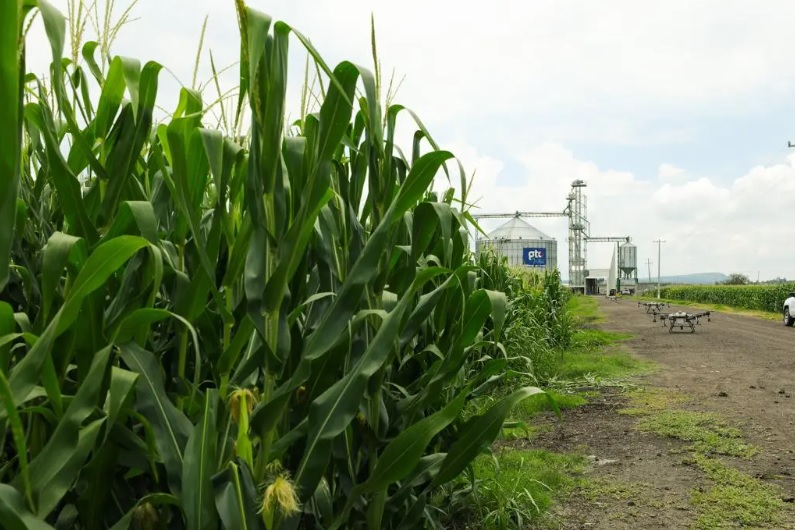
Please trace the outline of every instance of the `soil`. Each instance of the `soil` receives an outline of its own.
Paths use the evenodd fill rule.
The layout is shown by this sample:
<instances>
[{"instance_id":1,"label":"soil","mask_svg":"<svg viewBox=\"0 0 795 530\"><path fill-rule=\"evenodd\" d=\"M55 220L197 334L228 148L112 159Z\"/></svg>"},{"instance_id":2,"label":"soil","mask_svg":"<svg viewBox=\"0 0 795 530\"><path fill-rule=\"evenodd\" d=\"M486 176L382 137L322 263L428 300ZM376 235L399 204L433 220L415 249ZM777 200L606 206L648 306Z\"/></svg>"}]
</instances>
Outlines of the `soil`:
<instances>
[{"instance_id":1,"label":"soil","mask_svg":"<svg viewBox=\"0 0 795 530\"><path fill-rule=\"evenodd\" d=\"M651 374L634 381L643 388L683 394L685 401L674 405L680 409L719 414L729 425L741 429L747 441L759 448L759 453L750 459L733 458L728 460L731 466L778 488L784 504L783 522L776 524L775 528L795 528L795 363L795 330L775 321L714 311L710 321L703 320L694 333L671 333L630 298L615 302L600 298L600 309L606 320L596 325L601 329L629 334L633 337L621 344L636 357L656 363L659 368ZM566 411L562 420L546 418L552 429L526 444L558 451L575 451L589 455L591 462L587 474L592 483L599 484L597 493L579 492L562 502L544 526L563 529L660 529L692 527L698 514L691 500L692 491L710 487L710 480L692 463L687 442L635 430L639 417L619 414L620 409L626 407L626 397L620 388L607 388L585 406ZM700 310L671 305L661 311L687 310L692 313Z\"/></svg>"}]
</instances>

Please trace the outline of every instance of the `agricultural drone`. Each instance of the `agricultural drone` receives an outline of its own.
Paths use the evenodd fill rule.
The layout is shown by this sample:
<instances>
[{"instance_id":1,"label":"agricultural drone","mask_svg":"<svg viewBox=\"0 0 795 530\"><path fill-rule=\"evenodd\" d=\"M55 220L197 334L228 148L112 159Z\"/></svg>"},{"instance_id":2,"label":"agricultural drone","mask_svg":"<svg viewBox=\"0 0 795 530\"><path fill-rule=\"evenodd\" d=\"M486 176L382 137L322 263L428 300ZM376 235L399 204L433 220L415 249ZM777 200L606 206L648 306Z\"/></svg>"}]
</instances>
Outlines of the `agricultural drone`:
<instances>
[{"instance_id":1,"label":"agricultural drone","mask_svg":"<svg viewBox=\"0 0 795 530\"><path fill-rule=\"evenodd\" d=\"M684 311L669 313L654 313L653 323L657 321L658 316L662 322L662 325L669 327L669 333L680 332L684 332L695 333L695 325L701 325L700 319L706 317L708 322L711 321L711 312L707 311L696 313L688 313ZM678 326L679 330L675 331Z\"/></svg>"},{"instance_id":2,"label":"agricultural drone","mask_svg":"<svg viewBox=\"0 0 795 530\"><path fill-rule=\"evenodd\" d=\"M651 313L655 313L659 312L661 308L666 307L664 306L670 307L670 303L660 302L638 302L638 306L645 306L647 314Z\"/></svg>"}]
</instances>

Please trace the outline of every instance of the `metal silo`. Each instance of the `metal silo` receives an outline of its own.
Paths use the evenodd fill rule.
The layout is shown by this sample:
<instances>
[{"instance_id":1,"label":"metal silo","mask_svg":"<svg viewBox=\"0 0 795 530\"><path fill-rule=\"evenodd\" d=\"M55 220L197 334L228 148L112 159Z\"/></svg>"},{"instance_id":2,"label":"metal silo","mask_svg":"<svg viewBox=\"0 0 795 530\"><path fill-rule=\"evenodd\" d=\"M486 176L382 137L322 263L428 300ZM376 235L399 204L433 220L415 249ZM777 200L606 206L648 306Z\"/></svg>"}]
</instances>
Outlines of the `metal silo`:
<instances>
[{"instance_id":1,"label":"metal silo","mask_svg":"<svg viewBox=\"0 0 795 530\"><path fill-rule=\"evenodd\" d=\"M624 243L619 248L619 267L622 272L629 275L637 270L637 249L635 245L631 243Z\"/></svg>"},{"instance_id":2,"label":"metal silo","mask_svg":"<svg viewBox=\"0 0 795 530\"><path fill-rule=\"evenodd\" d=\"M486 239L479 239L476 243L476 250L478 254L488 248L493 249L497 254L507 257L509 265L516 266L521 266L537 270L557 270L557 243L555 239L545 234L520 218L515 217L490 233Z\"/></svg>"},{"instance_id":3,"label":"metal silo","mask_svg":"<svg viewBox=\"0 0 795 530\"><path fill-rule=\"evenodd\" d=\"M637 249L635 245L628 242L619 246L618 252L618 256L620 275L620 281L623 286L629 287L629 283L633 292L636 287L637 281Z\"/></svg>"}]
</instances>

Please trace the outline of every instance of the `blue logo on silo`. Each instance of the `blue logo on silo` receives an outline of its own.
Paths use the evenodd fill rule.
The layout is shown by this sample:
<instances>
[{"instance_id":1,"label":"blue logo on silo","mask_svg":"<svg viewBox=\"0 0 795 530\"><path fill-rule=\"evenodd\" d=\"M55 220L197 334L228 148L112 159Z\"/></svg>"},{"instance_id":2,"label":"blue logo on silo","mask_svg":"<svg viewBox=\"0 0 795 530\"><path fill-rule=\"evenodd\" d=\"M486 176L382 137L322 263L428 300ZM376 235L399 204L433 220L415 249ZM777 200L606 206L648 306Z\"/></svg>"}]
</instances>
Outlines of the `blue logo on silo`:
<instances>
[{"instance_id":1,"label":"blue logo on silo","mask_svg":"<svg viewBox=\"0 0 795 530\"><path fill-rule=\"evenodd\" d=\"M546 266L546 248L523 248L523 264L530 266Z\"/></svg>"}]
</instances>

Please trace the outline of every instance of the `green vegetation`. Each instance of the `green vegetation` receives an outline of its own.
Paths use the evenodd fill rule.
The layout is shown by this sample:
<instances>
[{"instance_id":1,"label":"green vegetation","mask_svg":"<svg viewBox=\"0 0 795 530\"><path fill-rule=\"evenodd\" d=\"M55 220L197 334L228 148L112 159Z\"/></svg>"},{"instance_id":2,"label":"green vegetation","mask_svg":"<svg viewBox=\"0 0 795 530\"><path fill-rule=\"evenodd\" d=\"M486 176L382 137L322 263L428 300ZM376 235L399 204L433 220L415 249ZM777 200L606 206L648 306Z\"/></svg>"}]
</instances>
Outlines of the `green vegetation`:
<instances>
[{"instance_id":1,"label":"green vegetation","mask_svg":"<svg viewBox=\"0 0 795 530\"><path fill-rule=\"evenodd\" d=\"M383 95L375 47L373 72L344 61L332 69L301 33L236 1L241 40L240 85L231 97L182 88L177 108L155 125L159 64L109 56L108 41L87 42L64 61L66 21L46 0L1 3L0 140L0 322L0 421L8 435L0 448L0 511L3 525L21 529L80 528L380 528L438 526L439 512L428 505L451 506L473 495L450 487L494 441L512 408L541 389L531 385L571 342L573 329L559 275L519 275L488 255L476 261L469 252L470 219L465 174L450 153L439 149L419 119ZM319 89L294 123L284 121L289 38L317 65ZM49 38L53 62L46 80L24 72L20 43L36 4ZM397 121L416 129L407 157L394 143ZM533 457L539 476L550 458ZM218 124L207 123L212 110L222 113Z\"/></svg>"},{"instance_id":2,"label":"green vegetation","mask_svg":"<svg viewBox=\"0 0 795 530\"><path fill-rule=\"evenodd\" d=\"M542 382L543 385L555 388L565 387L570 388L575 382L581 386L590 386L617 383L631 376L652 371L656 367L653 363L637 359L627 352L615 346L630 335L586 328L576 330L572 337L571 348L561 353L556 366L548 373L549 377Z\"/></svg>"},{"instance_id":3,"label":"green vegetation","mask_svg":"<svg viewBox=\"0 0 795 530\"><path fill-rule=\"evenodd\" d=\"M726 285L704 286L671 286L661 289L661 296L666 299L672 301L701 303L767 312L780 313L783 302L791 291L795 290L795 284L790 283L777 285Z\"/></svg>"},{"instance_id":4,"label":"green vegetation","mask_svg":"<svg viewBox=\"0 0 795 530\"><path fill-rule=\"evenodd\" d=\"M549 401L541 396L534 396L518 404L512 411L513 416L525 419L531 419L540 413L551 410ZM587 403L587 397L582 393L563 393L550 390L546 393L554 399L555 403L560 410L575 408Z\"/></svg>"},{"instance_id":5,"label":"green vegetation","mask_svg":"<svg viewBox=\"0 0 795 530\"><path fill-rule=\"evenodd\" d=\"M477 528L494 529L525 528L531 521L536 520L547 511L555 499L571 491L582 482L578 477L584 471L587 461L583 456L560 454L544 450L519 450L507 449L492 456L480 456L473 465L474 474L480 479L472 487L472 497L466 504L454 505L457 521L467 521Z\"/></svg>"},{"instance_id":6,"label":"green vegetation","mask_svg":"<svg viewBox=\"0 0 795 530\"><path fill-rule=\"evenodd\" d=\"M690 442L694 442L692 449L699 453L710 454L717 454L749 458L758 452L757 448L745 443L740 430L729 426L716 415L708 413L679 410L665 410L641 419L637 426L638 430L653 432L657 434Z\"/></svg>"},{"instance_id":7,"label":"green vegetation","mask_svg":"<svg viewBox=\"0 0 795 530\"><path fill-rule=\"evenodd\" d=\"M582 481L579 491L586 499L592 502L596 502L602 499L625 500L632 499L636 499L645 491L649 488L649 484L639 483L629 483L619 482L603 477Z\"/></svg>"},{"instance_id":8,"label":"green vegetation","mask_svg":"<svg viewBox=\"0 0 795 530\"><path fill-rule=\"evenodd\" d=\"M747 527L774 526L782 521L783 503L777 489L722 463L716 459L696 454L695 459L696 465L705 472L714 484L705 491L696 490L692 491L692 502L698 508L700 513L695 526L703 530L727 527Z\"/></svg>"},{"instance_id":9,"label":"green vegetation","mask_svg":"<svg viewBox=\"0 0 795 530\"><path fill-rule=\"evenodd\" d=\"M631 406L623 409L619 412L628 415L644 415L667 410L674 405L686 402L689 399L683 394L652 388L646 388L642 389L636 389L626 394L629 399Z\"/></svg>"},{"instance_id":10,"label":"green vegetation","mask_svg":"<svg viewBox=\"0 0 795 530\"><path fill-rule=\"evenodd\" d=\"M576 328L566 349L552 351L545 371L534 375L540 385L547 390L547 396L538 395L523 401L514 407L493 456L482 456L475 460L473 482L458 481L450 498L459 499L464 492L474 492L473 498L452 506L460 512L452 521L475 528L522 528L532 521L541 521L553 500L562 498L576 487L590 495L617 494L616 490L592 484L581 476L587 460L582 454L562 454L539 450L527 450L523 448L537 433L551 429L549 424L538 425L537 417L554 409L548 397L554 398L556 407L565 415L565 410L585 405L603 386L625 386L632 375L646 372L653 368L652 364L639 361L616 346L629 335L607 332L590 328ZM596 303L591 297L577 296L568 301L569 317L583 324L583 313L592 322L601 317Z\"/></svg>"},{"instance_id":11,"label":"green vegetation","mask_svg":"<svg viewBox=\"0 0 795 530\"><path fill-rule=\"evenodd\" d=\"M716 414L676 409L671 407L684 402L688 399L680 394L656 390L658 391L635 391L628 394L631 406L618 412L629 415L641 416L636 429L693 443L689 450L704 454L716 454L749 458L758 452L757 448L744 442L741 430L729 426L725 421Z\"/></svg>"},{"instance_id":12,"label":"green vegetation","mask_svg":"<svg viewBox=\"0 0 795 530\"><path fill-rule=\"evenodd\" d=\"M598 302L595 297L591 296L578 295L570 297L568 304L569 311L573 314L576 319L582 326L590 323L595 323L603 320L603 316L599 310Z\"/></svg>"},{"instance_id":13,"label":"green vegetation","mask_svg":"<svg viewBox=\"0 0 795 530\"><path fill-rule=\"evenodd\" d=\"M482 253L479 258L479 264L484 273L483 287L506 293L508 300L505 318L503 343L505 348L508 380L528 378L535 382L542 381L558 362L559 352L570 347L575 328L575 322L568 307L569 292L560 282L558 275L541 275L521 269L508 268L506 258L497 256L492 253Z\"/></svg>"},{"instance_id":14,"label":"green vegetation","mask_svg":"<svg viewBox=\"0 0 795 530\"><path fill-rule=\"evenodd\" d=\"M764 483L717 460L717 454L732 457L751 458L758 452L757 448L745 442L741 431L728 425L725 420L714 414L675 409L670 407L688 401L685 395L660 391L636 391L629 394L632 407L619 412L641 416L637 429L693 443L688 448L690 455L684 462L693 464L703 471L711 483L706 489L700 488L691 492L691 501L699 513L695 528L706 529L740 526L745 527L762 527L776 524L782 519L783 505L776 487Z\"/></svg>"}]
</instances>

